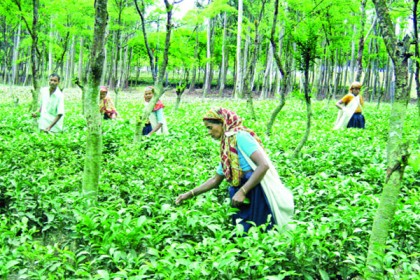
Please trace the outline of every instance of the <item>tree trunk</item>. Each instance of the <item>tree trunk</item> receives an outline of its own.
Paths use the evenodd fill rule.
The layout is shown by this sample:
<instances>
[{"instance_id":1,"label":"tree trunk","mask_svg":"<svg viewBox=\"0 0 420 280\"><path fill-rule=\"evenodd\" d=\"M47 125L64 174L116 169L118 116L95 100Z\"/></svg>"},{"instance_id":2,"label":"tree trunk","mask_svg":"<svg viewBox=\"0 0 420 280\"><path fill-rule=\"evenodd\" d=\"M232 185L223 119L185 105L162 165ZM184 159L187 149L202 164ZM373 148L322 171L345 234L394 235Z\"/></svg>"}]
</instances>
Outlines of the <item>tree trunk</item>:
<instances>
[{"instance_id":1,"label":"tree trunk","mask_svg":"<svg viewBox=\"0 0 420 280\"><path fill-rule=\"evenodd\" d=\"M227 29L227 14L225 11L223 14L223 28L222 47L222 54L220 72L220 82L219 93L219 97L223 97L223 92L225 87L227 62L226 59L226 54L227 50L226 49Z\"/></svg>"},{"instance_id":2,"label":"tree trunk","mask_svg":"<svg viewBox=\"0 0 420 280\"><path fill-rule=\"evenodd\" d=\"M339 83L341 76L341 68L339 64L339 59L340 51L338 48L336 51L335 62L335 66L333 67L337 70L334 71L335 73L334 89L332 94L334 101L336 98L336 96L339 90Z\"/></svg>"},{"instance_id":3,"label":"tree trunk","mask_svg":"<svg viewBox=\"0 0 420 280\"><path fill-rule=\"evenodd\" d=\"M135 5L138 13L141 19L142 25L142 31L145 44L147 52L149 59L150 66L152 73L153 81L156 81L156 77L157 77L155 61L154 53L150 47L146 30L146 24L144 16L145 5L143 0L140 0L141 1L141 5L139 8L138 1L138 0L134 0Z\"/></svg>"},{"instance_id":4,"label":"tree trunk","mask_svg":"<svg viewBox=\"0 0 420 280\"><path fill-rule=\"evenodd\" d=\"M276 64L282 76L282 79L280 93L280 99L279 103L272 113L269 122L267 123L267 127L266 134L269 135L271 134L272 127L277 116L281 111L285 104L285 97L287 89L287 85L289 78L289 72L285 71L283 65L281 61L276 38L275 38L277 22L279 9L279 0L275 0L274 7L274 14L272 27L270 37L270 42L273 49L273 53Z\"/></svg>"},{"instance_id":5,"label":"tree trunk","mask_svg":"<svg viewBox=\"0 0 420 280\"><path fill-rule=\"evenodd\" d=\"M212 29L211 24L212 26L212 20L209 18L207 21L207 37L206 54L206 58L207 62L206 63L203 92L203 97L206 97L210 89L211 85L211 49L212 39L211 41L212 33ZM210 5L210 0L209 3Z\"/></svg>"},{"instance_id":6,"label":"tree trunk","mask_svg":"<svg viewBox=\"0 0 420 280\"><path fill-rule=\"evenodd\" d=\"M396 85L395 94L395 99L392 105L390 120L390 124L387 148L387 175L385 185L382 192L380 202L374 220L369 243L369 248L366 262L365 279L383 279L383 260L385 253L386 243L395 213L400 193L404 172L408 159L408 144L403 136L404 122L409 99L408 80L408 65L410 38L407 36L401 41L397 39L389 12L388 11L386 1L382 0L373 0L381 29L382 36L388 53L394 64L394 76Z\"/></svg>"},{"instance_id":7,"label":"tree trunk","mask_svg":"<svg viewBox=\"0 0 420 280\"><path fill-rule=\"evenodd\" d=\"M80 38L79 54L78 69L78 78L80 82L84 83L83 70L83 59L84 41L82 35Z\"/></svg>"},{"instance_id":8,"label":"tree trunk","mask_svg":"<svg viewBox=\"0 0 420 280\"><path fill-rule=\"evenodd\" d=\"M274 53L273 47L272 45L268 45L268 50L266 64L266 68L264 73L262 90L261 91L260 99L265 99L268 97L270 90L271 70L271 68L273 64L273 51Z\"/></svg>"},{"instance_id":9,"label":"tree trunk","mask_svg":"<svg viewBox=\"0 0 420 280\"><path fill-rule=\"evenodd\" d=\"M70 49L69 56L67 60L66 75L65 83L65 87L67 88L71 86L72 79L74 72L74 68L75 62L74 64L75 52L75 39L76 38L72 37Z\"/></svg>"},{"instance_id":10,"label":"tree trunk","mask_svg":"<svg viewBox=\"0 0 420 280\"><path fill-rule=\"evenodd\" d=\"M197 69L199 69L198 64L198 59L199 61L198 54L199 41L198 30L198 24L195 29L196 33L195 47L194 50L194 61L192 70L192 74L191 83L189 89L190 92L194 92L195 90L196 83L197 77Z\"/></svg>"},{"instance_id":11,"label":"tree trunk","mask_svg":"<svg viewBox=\"0 0 420 280\"><path fill-rule=\"evenodd\" d=\"M163 81L165 76L166 70L168 63L169 50L170 46L171 34L173 26L172 21L172 12L173 6L167 1L169 0L164 0L167 16L166 27L165 48L164 46L163 58L160 66L158 75L154 85L155 93L148 105L144 107L143 111L137 120L135 130L134 142L140 141L142 134L143 127L154 107L157 102L164 93L163 85Z\"/></svg>"},{"instance_id":12,"label":"tree trunk","mask_svg":"<svg viewBox=\"0 0 420 280\"><path fill-rule=\"evenodd\" d=\"M245 94L247 98L247 105L249 113L252 119L256 121L256 116L253 104L252 84L251 81L253 79L256 67L257 61L257 54L259 50L260 42L259 28L259 24L262 19L264 12L266 1L267 0L263 0L258 19L254 20L255 28L255 34L254 41L251 47L251 53L250 60L246 69L245 68L246 72L244 78L244 84ZM251 45L249 43L249 36L247 36L247 45ZM245 67L247 64L246 59L244 62ZM246 51L245 54L246 57Z\"/></svg>"},{"instance_id":13,"label":"tree trunk","mask_svg":"<svg viewBox=\"0 0 420 280\"><path fill-rule=\"evenodd\" d=\"M110 59L108 54L109 52L107 48L105 46L104 53L104 61L103 66L102 75L100 83L101 85L108 84L109 81L109 79L107 83L105 80L106 80L106 76L108 69L108 60L110 65L111 64L112 58Z\"/></svg>"},{"instance_id":14,"label":"tree trunk","mask_svg":"<svg viewBox=\"0 0 420 280\"><path fill-rule=\"evenodd\" d=\"M50 24L49 39L50 39L48 43L48 72L49 74L53 73L53 42L55 41L54 34L53 29L54 31L52 17L50 20Z\"/></svg>"},{"instance_id":15,"label":"tree trunk","mask_svg":"<svg viewBox=\"0 0 420 280\"><path fill-rule=\"evenodd\" d=\"M91 61L91 71L88 80L88 88L86 93L85 104L86 109L85 114L87 126L86 151L82 186L84 195L88 198L90 202L94 203L97 198L98 187L100 172L102 149L102 137L101 116L98 109L99 92L98 90L102 74L104 59L104 55L105 37L108 20L107 4L108 0L96 0L94 5L95 9L94 39L90 57Z\"/></svg>"},{"instance_id":16,"label":"tree trunk","mask_svg":"<svg viewBox=\"0 0 420 280\"><path fill-rule=\"evenodd\" d=\"M33 11L32 34L31 57L32 77L32 81L34 89L32 92L32 100L31 111L37 110L38 106L39 91L40 89L38 79L38 60L39 56L37 48L38 40L38 20L39 16L38 12L39 4L39 0L33 0Z\"/></svg>"},{"instance_id":17,"label":"tree trunk","mask_svg":"<svg viewBox=\"0 0 420 280\"><path fill-rule=\"evenodd\" d=\"M31 45L31 62L30 66L32 71L32 79L33 89L31 90L32 96L32 102L30 107L30 111L34 111L38 109L38 105L39 91L40 89L38 79L39 81L38 74L38 67L39 67L38 63L40 55L38 48L38 27L39 29L38 23L39 15L38 10L40 5L39 0L32 0L33 15L32 20L31 26L27 21L25 17L21 16L21 18L25 24L30 35L32 40ZM18 1L14 3L18 6L19 11L23 14L23 10L20 2Z\"/></svg>"},{"instance_id":18,"label":"tree trunk","mask_svg":"<svg viewBox=\"0 0 420 280\"><path fill-rule=\"evenodd\" d=\"M415 46L415 57L417 58L415 61L415 73L414 75L416 88L417 98L417 104L419 117L418 119L420 122L420 69L420 64L418 60L417 60L420 56L419 46L419 42L418 39L414 40ZM413 24L414 36L415 38L419 38L418 32L418 28L417 24L418 20L417 16L418 4L419 0L414 0L413 11ZM419 144L420 142L420 133L419 131L418 142Z\"/></svg>"},{"instance_id":19,"label":"tree trunk","mask_svg":"<svg viewBox=\"0 0 420 280\"><path fill-rule=\"evenodd\" d=\"M11 90L10 91L12 95L13 101L15 105L18 105L19 101L18 97L15 93L13 89L13 87L16 83L17 71L19 52L20 43L21 35L21 23L20 25L19 23L17 32L15 35L13 48L12 63L12 67L10 83Z\"/></svg>"},{"instance_id":20,"label":"tree trunk","mask_svg":"<svg viewBox=\"0 0 420 280\"><path fill-rule=\"evenodd\" d=\"M363 61L364 41L365 41L364 36L364 31L366 19L366 13L365 9L367 1L368 0L361 0L360 13L360 20L359 41L359 45L357 61L357 68L356 81L360 81L362 76L363 66Z\"/></svg>"},{"instance_id":21,"label":"tree trunk","mask_svg":"<svg viewBox=\"0 0 420 280\"><path fill-rule=\"evenodd\" d=\"M325 84L326 76L327 70L326 72L327 63L327 59L326 54L327 50L327 46L326 42L323 42L323 48L324 50L323 57L320 62L318 71L320 72L319 78L317 82L317 96L321 96L324 99L326 95L327 87Z\"/></svg>"},{"instance_id":22,"label":"tree trunk","mask_svg":"<svg viewBox=\"0 0 420 280\"><path fill-rule=\"evenodd\" d=\"M243 85L242 73L241 58L241 48L242 32L242 28L243 6L243 0L238 0L238 19L237 36L236 57L236 71L235 86L235 90L234 94L235 98L242 98L243 96L243 91L242 93Z\"/></svg>"},{"instance_id":23,"label":"tree trunk","mask_svg":"<svg viewBox=\"0 0 420 280\"><path fill-rule=\"evenodd\" d=\"M309 91L309 69L310 57L308 57L306 62L305 60L304 79L304 88L305 100L307 111L307 115L306 128L305 133L302 139L296 148L293 155L294 158L298 157L299 154L301 150L307 141L309 137L311 125L312 110L311 107L311 99Z\"/></svg>"}]
</instances>

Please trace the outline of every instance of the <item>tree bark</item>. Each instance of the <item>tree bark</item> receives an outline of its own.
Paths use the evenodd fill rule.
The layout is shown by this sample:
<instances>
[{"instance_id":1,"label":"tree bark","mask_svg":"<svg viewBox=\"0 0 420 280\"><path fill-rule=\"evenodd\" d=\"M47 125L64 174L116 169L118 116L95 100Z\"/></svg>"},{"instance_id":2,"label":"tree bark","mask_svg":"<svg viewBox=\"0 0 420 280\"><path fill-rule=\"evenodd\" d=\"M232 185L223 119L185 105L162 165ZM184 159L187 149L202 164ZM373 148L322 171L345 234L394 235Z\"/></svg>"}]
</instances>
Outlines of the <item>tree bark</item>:
<instances>
[{"instance_id":1,"label":"tree bark","mask_svg":"<svg viewBox=\"0 0 420 280\"><path fill-rule=\"evenodd\" d=\"M78 77L79 81L83 83L84 82L83 67L83 62L84 38L82 37L80 37L79 55L78 68Z\"/></svg>"},{"instance_id":2,"label":"tree bark","mask_svg":"<svg viewBox=\"0 0 420 280\"><path fill-rule=\"evenodd\" d=\"M138 2L138 0L134 0L135 5L138 13L141 19L143 36L147 52L152 73L153 80L156 81L157 73L156 74L155 58L152 50L150 47L146 30L146 25L145 21L144 14L145 5L143 0L141 0L141 7L139 7Z\"/></svg>"},{"instance_id":3,"label":"tree bark","mask_svg":"<svg viewBox=\"0 0 420 280\"><path fill-rule=\"evenodd\" d=\"M366 19L366 13L365 9L367 1L368 0L363 0L361 1L360 12L360 20L359 41L359 46L357 60L357 68L356 81L360 81L362 76L363 66L363 61L364 41L365 43L364 35L364 31Z\"/></svg>"},{"instance_id":4,"label":"tree bark","mask_svg":"<svg viewBox=\"0 0 420 280\"><path fill-rule=\"evenodd\" d=\"M408 80L408 64L410 40L407 35L402 41L397 39L394 28L385 0L373 0L381 29L382 36L388 53L393 62L395 70L394 77L396 85L395 92L395 98L391 108L390 124L387 148L387 168L386 181L381 196L380 202L374 220L369 243L369 248L366 262L365 279L383 279L383 258L385 254L385 248L391 226L395 213L399 197L404 172L408 159L408 144L403 136L404 122L409 99Z\"/></svg>"},{"instance_id":5,"label":"tree bark","mask_svg":"<svg viewBox=\"0 0 420 280\"><path fill-rule=\"evenodd\" d=\"M242 90L243 88L242 70L241 61L241 48L242 32L242 28L243 6L243 0L238 0L238 19L237 36L236 57L236 71L235 88L235 92L234 94L235 98L242 98L243 96Z\"/></svg>"},{"instance_id":6,"label":"tree bark","mask_svg":"<svg viewBox=\"0 0 420 280\"><path fill-rule=\"evenodd\" d=\"M223 28L222 47L222 54L220 72L220 82L219 93L219 97L223 97L223 92L225 87L227 62L226 59L226 54L227 50L226 49L227 29L227 14L225 11L223 14Z\"/></svg>"},{"instance_id":7,"label":"tree bark","mask_svg":"<svg viewBox=\"0 0 420 280\"><path fill-rule=\"evenodd\" d=\"M415 81L415 85L417 96L417 101L418 113L419 117L418 119L420 122L420 68L420 64L418 60L420 56L419 46L419 42L418 25L417 26L418 20L417 14L418 8L418 4L419 0L414 0L413 11L413 24L414 36L416 39L414 40L415 48L415 57L417 58L415 61L415 71L414 75ZM420 133L419 131L418 139L418 143L420 143Z\"/></svg>"},{"instance_id":8,"label":"tree bark","mask_svg":"<svg viewBox=\"0 0 420 280\"><path fill-rule=\"evenodd\" d=\"M211 59L212 53L211 55L212 33L212 20L209 18L207 21L207 35L206 56L206 67L204 80L203 97L206 97L210 89L211 85ZM210 0L209 3L210 5Z\"/></svg>"},{"instance_id":9,"label":"tree bark","mask_svg":"<svg viewBox=\"0 0 420 280\"><path fill-rule=\"evenodd\" d=\"M13 49L12 62L12 67L10 83L11 92L14 104L17 106L19 102L19 98L18 97L13 89L13 85L14 86L16 82L17 72L18 60L19 54L19 50L21 35L21 24L19 24L18 27L17 34L15 34Z\"/></svg>"},{"instance_id":10,"label":"tree bark","mask_svg":"<svg viewBox=\"0 0 420 280\"><path fill-rule=\"evenodd\" d=\"M270 91L271 75L273 63L273 54L274 52L273 47L272 45L268 45L268 50L266 63L266 67L264 73L263 80L263 84L261 92L260 99L266 99L269 95Z\"/></svg>"},{"instance_id":11,"label":"tree bark","mask_svg":"<svg viewBox=\"0 0 420 280\"><path fill-rule=\"evenodd\" d=\"M309 87L308 82L309 84L308 77L309 73L306 69L304 75L304 82L305 102L307 110L307 115L306 128L305 133L302 139L296 148L293 155L294 158L298 157L299 154L304 145L307 141L309 137L311 125L312 110L311 107L311 99L309 93Z\"/></svg>"},{"instance_id":12,"label":"tree bark","mask_svg":"<svg viewBox=\"0 0 420 280\"><path fill-rule=\"evenodd\" d=\"M32 19L32 26L28 23L24 16L21 17L27 28L28 32L30 35L32 40L31 45L31 63L32 79L33 89L31 90L32 96L32 102L30 108L31 113L39 108L38 103L40 87L39 84L38 62L41 55L38 49L38 31L39 25L38 27L39 14L38 12L40 3L39 0L32 0L32 12L33 10ZM23 13L23 8L22 10L21 1L14 1L18 8L21 13Z\"/></svg>"},{"instance_id":13,"label":"tree bark","mask_svg":"<svg viewBox=\"0 0 420 280\"><path fill-rule=\"evenodd\" d=\"M248 110L251 117L254 121L256 118L256 116L253 104L252 84L251 81L253 79L256 67L257 61L257 55L259 48L260 44L259 25L261 21L264 14L265 5L267 0L262 0L262 4L258 18L254 22L255 28L255 32L254 43L251 47L251 55L248 67L247 67L244 79L245 86L244 84L245 93L247 100ZM247 65L244 61L244 66ZM249 46L249 41L248 44Z\"/></svg>"},{"instance_id":14,"label":"tree bark","mask_svg":"<svg viewBox=\"0 0 420 280\"><path fill-rule=\"evenodd\" d=\"M197 69L199 69L198 64L199 57L198 56L199 39L198 32L198 24L195 28L196 36L194 51L194 60L195 60L193 64L192 73L191 83L189 88L189 92L193 92L195 91L197 76Z\"/></svg>"},{"instance_id":15,"label":"tree bark","mask_svg":"<svg viewBox=\"0 0 420 280\"><path fill-rule=\"evenodd\" d=\"M275 0L274 7L274 14L272 27L271 31L270 42L273 49L273 53L276 64L282 76L282 79L280 91L280 98L279 103L272 113L269 122L267 123L267 127L266 134L269 135L271 134L272 127L277 116L281 111L285 104L285 98L289 76L288 72L285 71L282 63L280 57L278 50L277 41L275 37L279 8L279 0Z\"/></svg>"},{"instance_id":16,"label":"tree bark","mask_svg":"<svg viewBox=\"0 0 420 280\"><path fill-rule=\"evenodd\" d=\"M85 101L85 115L87 126L86 151L82 186L84 195L88 198L90 202L94 203L97 198L98 186L100 174L102 151L102 135L101 116L98 109L99 93L99 87L102 74L104 59L104 49L106 37L106 28L108 23L107 0L96 0L94 5L95 11L94 38L90 56L91 64L91 71L88 80L88 86Z\"/></svg>"}]
</instances>

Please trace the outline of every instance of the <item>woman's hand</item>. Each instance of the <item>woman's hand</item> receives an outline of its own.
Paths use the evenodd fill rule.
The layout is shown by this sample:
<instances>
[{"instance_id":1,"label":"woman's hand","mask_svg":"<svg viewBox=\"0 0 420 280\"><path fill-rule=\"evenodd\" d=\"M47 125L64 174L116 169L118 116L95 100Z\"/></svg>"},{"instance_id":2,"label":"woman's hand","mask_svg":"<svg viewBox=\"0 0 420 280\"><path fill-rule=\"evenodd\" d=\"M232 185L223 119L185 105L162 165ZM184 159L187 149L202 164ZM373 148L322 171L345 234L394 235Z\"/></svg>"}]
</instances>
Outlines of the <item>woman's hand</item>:
<instances>
[{"instance_id":1,"label":"woman's hand","mask_svg":"<svg viewBox=\"0 0 420 280\"><path fill-rule=\"evenodd\" d=\"M209 179L204 183L198 187L194 188L189 191L178 196L175 202L178 206L181 203L185 200L189 199L194 196L207 192L207 191L216 187L220 185L224 178L223 176L216 173L215 176Z\"/></svg>"},{"instance_id":2,"label":"woman's hand","mask_svg":"<svg viewBox=\"0 0 420 280\"><path fill-rule=\"evenodd\" d=\"M238 190L232 198L232 206L237 207L238 207L244 204L244 203L246 196L242 188Z\"/></svg>"},{"instance_id":3,"label":"woman's hand","mask_svg":"<svg viewBox=\"0 0 420 280\"><path fill-rule=\"evenodd\" d=\"M184 193L178 196L175 202L178 205L182 203L183 201L188 199L192 197L192 195L191 191Z\"/></svg>"}]
</instances>

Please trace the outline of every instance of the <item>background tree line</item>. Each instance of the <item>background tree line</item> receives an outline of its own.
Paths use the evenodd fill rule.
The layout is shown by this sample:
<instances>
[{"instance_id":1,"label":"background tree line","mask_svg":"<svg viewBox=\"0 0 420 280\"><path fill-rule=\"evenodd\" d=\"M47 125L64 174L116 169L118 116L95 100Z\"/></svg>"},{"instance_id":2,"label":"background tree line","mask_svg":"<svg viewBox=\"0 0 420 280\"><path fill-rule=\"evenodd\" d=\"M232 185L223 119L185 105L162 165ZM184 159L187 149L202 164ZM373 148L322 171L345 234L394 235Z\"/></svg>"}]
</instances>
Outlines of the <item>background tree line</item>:
<instances>
[{"instance_id":1,"label":"background tree line","mask_svg":"<svg viewBox=\"0 0 420 280\"><path fill-rule=\"evenodd\" d=\"M278 47L275 51L269 41L273 21L275 1L243 1L242 10L238 9L241 1L221 0L197 1L189 11L180 11L184 6L174 5L174 15L165 83L175 85L181 82L187 83L187 89L194 91L197 87L203 89L204 96L210 93L221 95L234 91L237 96L244 97L244 81L249 81L248 89L265 99L279 92L282 79L286 75L285 87L286 93L304 89L303 71L300 67L299 41L312 35L314 59L308 70L308 86L311 93L321 98L333 98L346 92L349 83L354 80L361 80L365 87L364 96L369 100L391 99L395 85L392 78L393 65L380 38L379 23L372 3L367 1L280 1L275 37ZM31 59L36 54L38 76L44 79L53 71L63 76L63 87L71 87L74 79L86 82L91 62L88 54L93 42L93 0L71 1L39 1L37 23L33 21L34 11L32 1L6 0L0 4L0 45L0 84L29 85L33 82L31 67L34 63ZM108 4L109 22L106 37L105 59L101 83L116 88L125 88L142 83L152 84L152 78L157 72L164 50L166 16L164 6L156 1L132 0L113 0ZM409 19L412 15L413 4L407 1L394 1L391 12L396 21L394 29L403 31L412 28ZM280 57L286 74L281 72L276 65L275 54ZM32 46L33 36L37 36L36 46ZM146 42L150 46L151 54L147 53ZM414 66L410 64L411 73L414 73ZM251 68L253 73L246 73Z\"/></svg>"}]
</instances>

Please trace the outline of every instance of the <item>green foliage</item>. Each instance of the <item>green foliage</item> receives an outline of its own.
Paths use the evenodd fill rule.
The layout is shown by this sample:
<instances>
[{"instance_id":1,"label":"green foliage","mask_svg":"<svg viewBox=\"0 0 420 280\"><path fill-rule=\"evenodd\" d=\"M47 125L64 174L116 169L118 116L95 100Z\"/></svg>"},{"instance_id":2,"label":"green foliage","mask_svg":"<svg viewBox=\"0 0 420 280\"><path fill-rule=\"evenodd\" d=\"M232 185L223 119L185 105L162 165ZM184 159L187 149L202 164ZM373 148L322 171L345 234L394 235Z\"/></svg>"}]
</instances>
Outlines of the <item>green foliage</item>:
<instances>
[{"instance_id":1,"label":"green foliage","mask_svg":"<svg viewBox=\"0 0 420 280\"><path fill-rule=\"evenodd\" d=\"M65 132L56 136L33 132L32 122L24 106L11 108L9 104L0 103L0 253L0 275L6 279L223 279L350 279L362 274L372 221L385 180L386 160L387 121L390 112L388 104L383 104L383 110L375 110L377 104L366 104L367 130L331 130L336 110L331 104L327 110L325 102L314 102L313 132L299 159L291 160L290 156L302 135L305 118L304 104L298 99L290 98L274 126L271 138L263 134L269 114L276 104L272 100L255 102L258 117L255 122L248 118L246 103L241 101L193 99L186 95L181 108L175 112L171 110L175 102L175 95L164 96L165 108L171 135L145 138L137 146L132 144L134 120L138 114L140 101L133 95L127 99L119 98L119 120L103 122L104 151L98 205L88 208L80 193L85 144L85 122L80 112L80 105L70 97L66 103ZM288 232L271 231L263 233L254 228L247 237L235 237L242 229L231 226L229 217L234 211L229 205L225 183L219 188L176 207L173 200L180 194L203 182L213 174L218 161L219 145L208 137L200 118L211 106L224 106L234 110L245 119L244 123L259 134L283 181L294 192L296 208L295 218L296 230ZM413 165L406 169L401 196L383 265L389 279L415 279L420 271L418 260L419 242L417 221L420 208L418 189L420 179ZM416 106L409 106L406 121L408 139L417 137L418 129ZM414 151L420 147L412 141Z\"/></svg>"}]
</instances>

